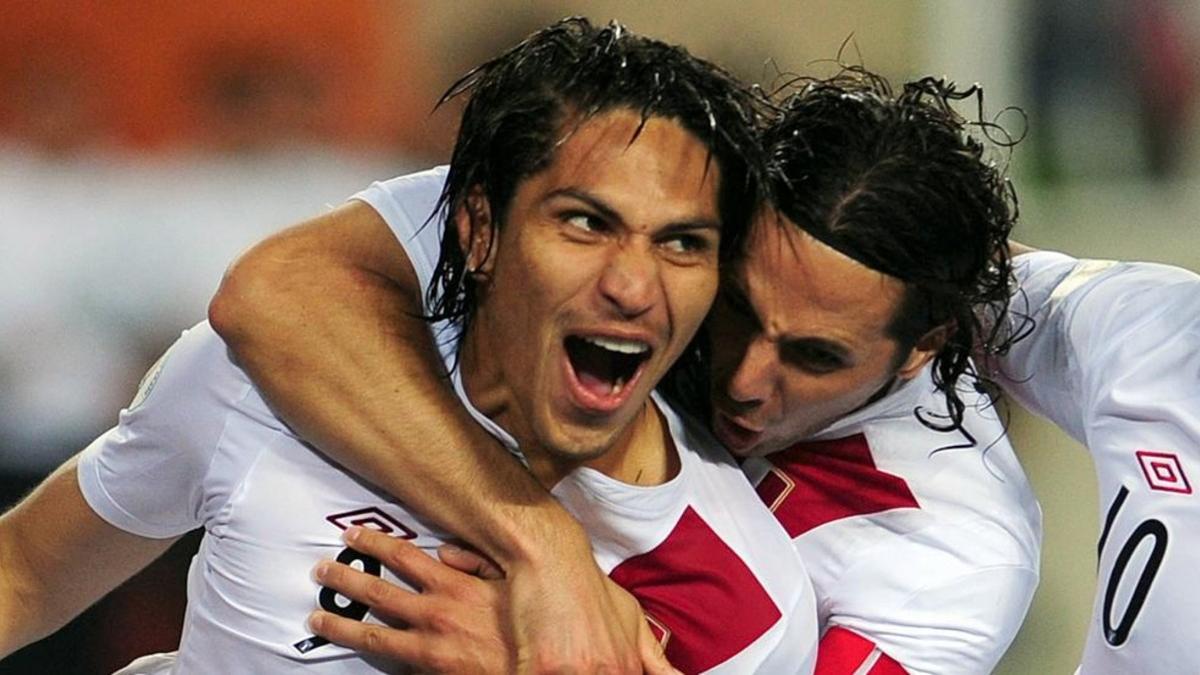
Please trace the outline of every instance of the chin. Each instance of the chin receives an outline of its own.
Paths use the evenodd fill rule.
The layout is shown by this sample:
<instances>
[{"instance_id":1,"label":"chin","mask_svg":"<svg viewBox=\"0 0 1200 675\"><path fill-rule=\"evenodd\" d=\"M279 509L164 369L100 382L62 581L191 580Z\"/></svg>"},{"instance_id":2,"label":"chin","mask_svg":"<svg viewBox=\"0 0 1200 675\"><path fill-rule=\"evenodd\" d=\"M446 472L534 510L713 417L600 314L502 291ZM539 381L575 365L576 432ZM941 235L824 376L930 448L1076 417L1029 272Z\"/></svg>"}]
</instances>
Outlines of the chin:
<instances>
[{"instance_id":1,"label":"chin","mask_svg":"<svg viewBox=\"0 0 1200 675\"><path fill-rule=\"evenodd\" d=\"M736 457L743 458L762 457L779 451L785 448L784 444L772 441L766 441L733 453Z\"/></svg>"},{"instance_id":2,"label":"chin","mask_svg":"<svg viewBox=\"0 0 1200 675\"><path fill-rule=\"evenodd\" d=\"M564 460L580 462L594 459L603 455L612 448L618 435L616 431L581 428L566 429L561 428L541 434L541 444L547 454L558 460Z\"/></svg>"}]
</instances>

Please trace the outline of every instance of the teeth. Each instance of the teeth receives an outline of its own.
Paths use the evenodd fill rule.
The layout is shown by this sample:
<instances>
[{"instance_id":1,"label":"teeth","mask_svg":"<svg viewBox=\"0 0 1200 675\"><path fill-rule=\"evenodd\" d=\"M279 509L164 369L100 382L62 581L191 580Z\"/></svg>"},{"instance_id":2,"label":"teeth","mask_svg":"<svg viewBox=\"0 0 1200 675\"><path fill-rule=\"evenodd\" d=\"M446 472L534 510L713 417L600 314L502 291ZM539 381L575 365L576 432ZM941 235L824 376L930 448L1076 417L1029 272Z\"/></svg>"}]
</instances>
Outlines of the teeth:
<instances>
[{"instance_id":1,"label":"teeth","mask_svg":"<svg viewBox=\"0 0 1200 675\"><path fill-rule=\"evenodd\" d=\"M648 351L649 347L648 345L639 341L629 340L623 340L598 336L594 337L582 337L584 341L607 350L625 354L639 354Z\"/></svg>"},{"instance_id":2,"label":"teeth","mask_svg":"<svg viewBox=\"0 0 1200 675\"><path fill-rule=\"evenodd\" d=\"M612 385L609 394L611 396L615 396L621 393L626 383L624 379L618 378Z\"/></svg>"}]
</instances>

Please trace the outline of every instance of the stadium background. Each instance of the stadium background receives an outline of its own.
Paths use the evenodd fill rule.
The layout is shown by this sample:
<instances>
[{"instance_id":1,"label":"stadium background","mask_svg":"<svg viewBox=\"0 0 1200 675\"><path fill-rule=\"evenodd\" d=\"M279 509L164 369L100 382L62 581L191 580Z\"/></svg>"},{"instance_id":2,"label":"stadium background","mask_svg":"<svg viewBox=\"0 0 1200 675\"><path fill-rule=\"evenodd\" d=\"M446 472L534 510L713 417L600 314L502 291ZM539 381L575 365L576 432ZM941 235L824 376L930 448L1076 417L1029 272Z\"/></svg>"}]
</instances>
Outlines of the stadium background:
<instances>
[{"instance_id":1,"label":"stadium background","mask_svg":"<svg viewBox=\"0 0 1200 675\"><path fill-rule=\"evenodd\" d=\"M1016 150L1011 168L1022 201L1021 240L1086 256L1160 260L1200 269L1200 149L1196 101L1200 48L1200 5L1180 0L961 3L957 2L644 2L419 2L279 0L141 3L137 0L3 0L0 17L0 506L12 503L49 470L112 424L146 368L182 329L199 320L225 266L239 250L265 234L337 203L370 181L445 160L457 110L429 114L433 101L454 76L543 24L570 13L622 21L641 32L682 43L751 81L771 83L781 72L826 73L844 41L852 38L842 56L900 81L927 73L985 85L988 115L1017 104L1028 113L1030 136ZM1097 511L1089 459L1083 451L1047 425L1014 411L1012 432L1046 513L1043 580L1030 617L998 673L1071 673L1080 651L1094 584ZM178 635L184 571L194 536L56 637L0 662L0 673L107 673L140 653L171 648ZM1020 118L1009 113L999 121L1019 131Z\"/></svg>"}]
</instances>

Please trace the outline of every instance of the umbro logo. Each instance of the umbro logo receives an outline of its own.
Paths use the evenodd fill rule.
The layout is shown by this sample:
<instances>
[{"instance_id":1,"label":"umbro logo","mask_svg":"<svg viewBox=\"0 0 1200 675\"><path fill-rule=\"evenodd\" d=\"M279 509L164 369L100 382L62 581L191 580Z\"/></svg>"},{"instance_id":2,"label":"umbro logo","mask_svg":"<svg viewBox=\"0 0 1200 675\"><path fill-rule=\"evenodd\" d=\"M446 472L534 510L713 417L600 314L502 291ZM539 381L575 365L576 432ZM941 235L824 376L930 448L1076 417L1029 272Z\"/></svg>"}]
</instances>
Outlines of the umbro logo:
<instances>
[{"instance_id":1,"label":"umbro logo","mask_svg":"<svg viewBox=\"0 0 1200 675\"><path fill-rule=\"evenodd\" d=\"M375 530L382 533L394 536L400 539L409 540L417 538L417 534L398 520L378 507L372 506L326 516L326 520L342 530L346 530L353 526L361 527Z\"/></svg>"},{"instance_id":2,"label":"umbro logo","mask_svg":"<svg viewBox=\"0 0 1200 675\"><path fill-rule=\"evenodd\" d=\"M1138 450L1135 454L1148 484L1151 490L1184 494L1192 494L1193 490L1184 470L1182 462L1175 453L1144 450Z\"/></svg>"}]
</instances>

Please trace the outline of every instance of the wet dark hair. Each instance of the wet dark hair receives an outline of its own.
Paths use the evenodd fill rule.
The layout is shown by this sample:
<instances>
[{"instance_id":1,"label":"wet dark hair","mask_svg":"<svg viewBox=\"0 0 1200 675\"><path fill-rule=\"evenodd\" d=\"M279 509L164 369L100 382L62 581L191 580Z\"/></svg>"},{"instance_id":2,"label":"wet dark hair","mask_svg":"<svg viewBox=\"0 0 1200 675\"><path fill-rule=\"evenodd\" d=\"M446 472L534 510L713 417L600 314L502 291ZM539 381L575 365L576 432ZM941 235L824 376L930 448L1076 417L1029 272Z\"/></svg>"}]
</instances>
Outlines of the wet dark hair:
<instances>
[{"instance_id":1,"label":"wet dark hair","mask_svg":"<svg viewBox=\"0 0 1200 675\"><path fill-rule=\"evenodd\" d=\"M1003 352L1014 337L999 334L1014 285L1007 243L1018 213L1016 195L1003 170L985 156L986 141L1006 149L1018 142L996 124L982 120L982 90L977 86L959 90L953 83L928 77L906 84L897 96L884 79L855 66L830 79L808 79L790 82L780 99L778 117L764 130L764 145L769 158L774 203L780 212L808 234L868 267L902 280L907 288L888 331L900 347L900 356L907 355L920 337L936 326L948 324L953 332L933 361L933 381L946 398L948 417L918 413L923 424L941 430L961 429L965 406L955 388L962 377L982 387L985 383L970 361L971 351ZM952 108L952 101L975 99L981 116L970 123Z\"/></svg>"},{"instance_id":2,"label":"wet dark hair","mask_svg":"<svg viewBox=\"0 0 1200 675\"><path fill-rule=\"evenodd\" d=\"M465 331L476 303L476 289L453 225L454 214L473 189L480 187L487 198L494 223L501 227L519 183L550 165L569 123L581 124L599 113L625 108L641 115L643 125L652 116L675 120L707 146L720 171L718 206L721 223L721 253L723 261L742 248L740 244L759 199L764 165L755 125L762 98L717 66L689 55L685 49L631 33L615 21L599 28L583 18L567 18L537 32L502 55L471 70L448 89L438 104L469 93L438 211L446 218L440 255L428 294L431 320L453 319Z\"/></svg>"}]
</instances>

